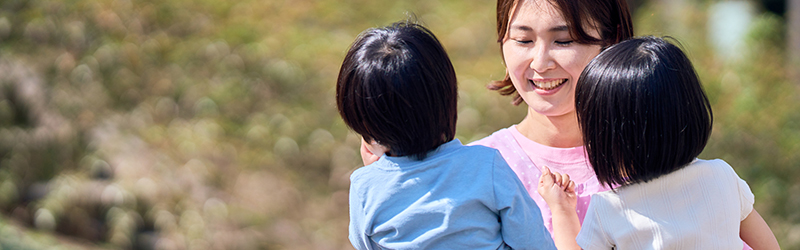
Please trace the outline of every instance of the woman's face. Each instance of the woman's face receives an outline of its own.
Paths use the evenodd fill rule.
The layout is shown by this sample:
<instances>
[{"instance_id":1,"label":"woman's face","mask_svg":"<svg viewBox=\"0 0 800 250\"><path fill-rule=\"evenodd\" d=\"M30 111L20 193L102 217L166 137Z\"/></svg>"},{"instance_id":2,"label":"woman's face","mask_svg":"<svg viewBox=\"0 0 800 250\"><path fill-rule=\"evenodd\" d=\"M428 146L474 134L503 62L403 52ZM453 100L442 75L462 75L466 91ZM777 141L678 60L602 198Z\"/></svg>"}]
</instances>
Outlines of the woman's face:
<instances>
[{"instance_id":1,"label":"woman's face","mask_svg":"<svg viewBox=\"0 0 800 250\"><path fill-rule=\"evenodd\" d=\"M521 0L511 17L507 34L503 41L502 49L508 73L517 91L531 109L543 115L550 116L559 116L574 113L574 92L579 75L590 60L600 53L601 46L597 45L579 44L573 41L563 17L559 11L546 0ZM599 39L599 35L595 29L586 29L591 36Z\"/></svg>"}]
</instances>

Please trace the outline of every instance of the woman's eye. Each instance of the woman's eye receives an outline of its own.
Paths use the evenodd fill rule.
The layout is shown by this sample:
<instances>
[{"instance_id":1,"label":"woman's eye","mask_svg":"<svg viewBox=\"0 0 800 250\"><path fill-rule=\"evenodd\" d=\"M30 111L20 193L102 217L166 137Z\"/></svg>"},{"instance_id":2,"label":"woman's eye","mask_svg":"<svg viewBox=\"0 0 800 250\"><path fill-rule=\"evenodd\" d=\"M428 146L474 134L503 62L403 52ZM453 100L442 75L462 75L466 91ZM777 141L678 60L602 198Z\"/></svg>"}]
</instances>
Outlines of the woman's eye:
<instances>
[{"instance_id":1,"label":"woman's eye","mask_svg":"<svg viewBox=\"0 0 800 250\"><path fill-rule=\"evenodd\" d=\"M571 40L568 40L564 41L555 41L555 44L563 46L566 46L571 44L575 41Z\"/></svg>"},{"instance_id":2,"label":"woman's eye","mask_svg":"<svg viewBox=\"0 0 800 250\"><path fill-rule=\"evenodd\" d=\"M528 44L532 43L532 40L516 40L515 39L516 43L521 44Z\"/></svg>"}]
</instances>

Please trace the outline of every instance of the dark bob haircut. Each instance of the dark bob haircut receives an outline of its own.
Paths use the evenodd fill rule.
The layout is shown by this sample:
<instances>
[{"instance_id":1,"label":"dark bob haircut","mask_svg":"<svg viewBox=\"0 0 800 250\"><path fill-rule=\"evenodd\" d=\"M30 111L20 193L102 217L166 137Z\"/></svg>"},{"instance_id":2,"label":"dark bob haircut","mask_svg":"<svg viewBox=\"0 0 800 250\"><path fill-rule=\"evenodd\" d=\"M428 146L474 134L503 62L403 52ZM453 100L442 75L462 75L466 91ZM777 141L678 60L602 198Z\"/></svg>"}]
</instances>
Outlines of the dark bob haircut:
<instances>
[{"instance_id":1,"label":"dark bob haircut","mask_svg":"<svg viewBox=\"0 0 800 250\"><path fill-rule=\"evenodd\" d=\"M564 18L572 37L577 43L599 45L604 48L628 39L634 36L633 26L627 0L545 0L554 6ZM511 15L522 1L534 1L532 0L497 0L496 13L496 21L497 41L500 45L502 56L502 46L508 32ZM486 88L497 91L503 96L514 95L512 103L517 106L524 101L517 92L506 71L505 79L491 82ZM586 28L592 28L597 30L601 37L598 39L590 35Z\"/></svg>"},{"instance_id":2,"label":"dark bob haircut","mask_svg":"<svg viewBox=\"0 0 800 250\"><path fill-rule=\"evenodd\" d=\"M712 130L713 117L709 101L690 61L680 48L660 38L654 37L641 37L619 43L602 52L589 63L582 73L576 87L575 105L586 152L599 181L605 185L626 185L648 181L679 169L692 162L703 151Z\"/></svg>"},{"instance_id":3,"label":"dark bob haircut","mask_svg":"<svg viewBox=\"0 0 800 250\"><path fill-rule=\"evenodd\" d=\"M412 156L418 159L424 159L428 152L455 138L458 93L456 74L448 56L438 40L431 31L420 25L407 21L395 23L387 27L368 29L358 36L347 53L343 62L338 76L336 93L338 110L345 123L368 142L373 140L389 148L392 156Z\"/></svg>"}]
</instances>

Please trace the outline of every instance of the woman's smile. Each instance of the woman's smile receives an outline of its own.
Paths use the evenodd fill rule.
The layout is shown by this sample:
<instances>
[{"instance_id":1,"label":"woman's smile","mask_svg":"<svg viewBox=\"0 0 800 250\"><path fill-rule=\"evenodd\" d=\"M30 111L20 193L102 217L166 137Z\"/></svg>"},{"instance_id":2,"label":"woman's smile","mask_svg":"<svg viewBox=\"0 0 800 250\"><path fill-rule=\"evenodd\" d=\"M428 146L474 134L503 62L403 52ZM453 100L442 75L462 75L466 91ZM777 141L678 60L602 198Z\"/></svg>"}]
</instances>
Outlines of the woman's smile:
<instances>
[{"instance_id":1,"label":"woman's smile","mask_svg":"<svg viewBox=\"0 0 800 250\"><path fill-rule=\"evenodd\" d=\"M553 90L559 87L565 83L566 83L567 79L545 80L536 80L528 79L529 83L531 83L535 88L543 90Z\"/></svg>"}]
</instances>

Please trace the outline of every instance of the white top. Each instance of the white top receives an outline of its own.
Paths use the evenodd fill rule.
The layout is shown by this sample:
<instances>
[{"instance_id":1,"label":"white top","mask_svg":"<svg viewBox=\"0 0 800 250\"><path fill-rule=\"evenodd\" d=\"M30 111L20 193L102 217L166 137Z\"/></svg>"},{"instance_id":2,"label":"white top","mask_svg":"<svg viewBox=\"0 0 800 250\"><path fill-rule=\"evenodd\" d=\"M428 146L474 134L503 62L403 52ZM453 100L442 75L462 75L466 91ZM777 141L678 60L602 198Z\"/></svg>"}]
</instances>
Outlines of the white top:
<instances>
[{"instance_id":1,"label":"white top","mask_svg":"<svg viewBox=\"0 0 800 250\"><path fill-rule=\"evenodd\" d=\"M717 160L696 160L680 170L647 182L617 188L617 192L607 191L593 195L577 241L583 249L672 249L742 249L743 245L739 235L740 222L753 210L754 196L748 186L725 161Z\"/></svg>"}]
</instances>

